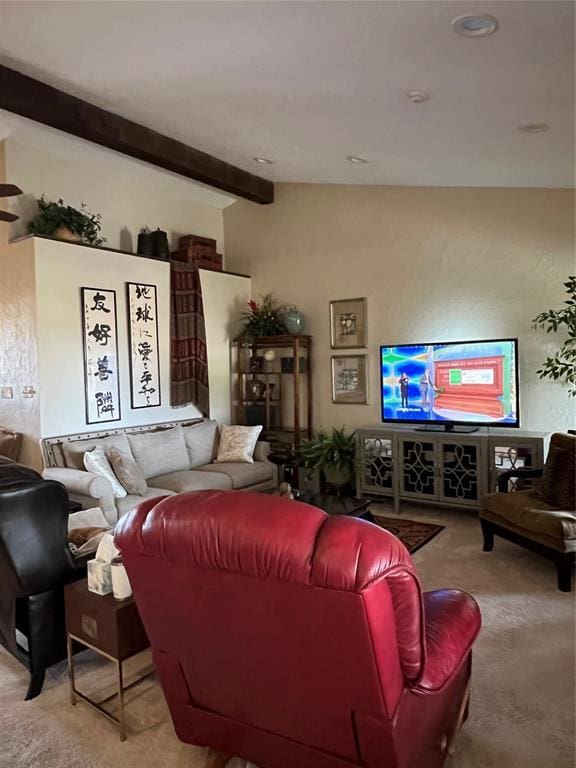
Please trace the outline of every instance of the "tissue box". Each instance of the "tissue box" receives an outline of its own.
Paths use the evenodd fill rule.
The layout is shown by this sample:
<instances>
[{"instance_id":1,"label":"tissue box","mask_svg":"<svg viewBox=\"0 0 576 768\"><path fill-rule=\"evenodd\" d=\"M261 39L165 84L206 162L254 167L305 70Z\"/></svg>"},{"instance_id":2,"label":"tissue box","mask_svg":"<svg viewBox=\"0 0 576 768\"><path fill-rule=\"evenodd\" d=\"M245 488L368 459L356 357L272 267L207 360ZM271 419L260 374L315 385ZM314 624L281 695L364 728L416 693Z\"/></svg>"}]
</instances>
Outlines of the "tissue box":
<instances>
[{"instance_id":1,"label":"tissue box","mask_svg":"<svg viewBox=\"0 0 576 768\"><path fill-rule=\"evenodd\" d=\"M112 586L111 567L110 563L106 563L102 562L97 559L93 559L87 562L87 572L88 590L99 595L106 595L112 593Z\"/></svg>"}]
</instances>

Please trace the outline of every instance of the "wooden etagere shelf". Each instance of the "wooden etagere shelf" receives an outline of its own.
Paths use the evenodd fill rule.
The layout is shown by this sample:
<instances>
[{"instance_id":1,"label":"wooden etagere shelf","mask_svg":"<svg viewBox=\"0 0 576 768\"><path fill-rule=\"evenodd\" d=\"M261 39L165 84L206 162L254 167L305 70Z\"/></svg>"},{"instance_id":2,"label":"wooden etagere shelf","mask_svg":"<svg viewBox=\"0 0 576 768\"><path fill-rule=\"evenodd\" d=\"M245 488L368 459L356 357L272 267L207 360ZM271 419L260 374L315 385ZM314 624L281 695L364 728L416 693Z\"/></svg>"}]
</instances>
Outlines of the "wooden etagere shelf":
<instances>
[{"instance_id":1,"label":"wooden etagere shelf","mask_svg":"<svg viewBox=\"0 0 576 768\"><path fill-rule=\"evenodd\" d=\"M273 443L274 451L283 450L288 453L295 451L303 438L309 439L312 434L312 337L305 335L284 335L257 338L250 341L233 341L233 353L235 357L235 380L233 384L234 409L237 423L247 425L263 424L263 437Z\"/></svg>"}]
</instances>

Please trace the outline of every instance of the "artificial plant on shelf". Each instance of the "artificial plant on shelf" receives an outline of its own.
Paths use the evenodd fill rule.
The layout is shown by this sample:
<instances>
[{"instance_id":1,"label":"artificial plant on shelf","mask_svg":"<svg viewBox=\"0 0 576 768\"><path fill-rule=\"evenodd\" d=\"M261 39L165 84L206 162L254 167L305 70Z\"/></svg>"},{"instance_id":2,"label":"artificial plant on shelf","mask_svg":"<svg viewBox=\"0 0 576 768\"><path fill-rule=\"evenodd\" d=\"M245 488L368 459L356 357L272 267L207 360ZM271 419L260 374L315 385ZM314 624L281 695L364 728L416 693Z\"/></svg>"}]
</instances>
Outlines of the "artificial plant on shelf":
<instances>
[{"instance_id":1,"label":"artificial plant on shelf","mask_svg":"<svg viewBox=\"0 0 576 768\"><path fill-rule=\"evenodd\" d=\"M533 327L545 329L547 333L562 331L566 332L567 336L554 356L547 357L541 368L535 371L541 379L547 378L558 381L567 388L569 396L576 397L576 276L570 276L567 282L563 284L569 297L564 303L566 306L559 309L551 309L541 313L533 319Z\"/></svg>"},{"instance_id":2,"label":"artificial plant on shelf","mask_svg":"<svg viewBox=\"0 0 576 768\"><path fill-rule=\"evenodd\" d=\"M287 311L287 307L283 305L271 294L262 295L260 303L252 299L248 303L248 310L242 314L242 318L243 326L237 339L241 341L250 341L258 337L282 335L286 333L286 327L283 318L284 313Z\"/></svg>"},{"instance_id":3,"label":"artificial plant on shelf","mask_svg":"<svg viewBox=\"0 0 576 768\"><path fill-rule=\"evenodd\" d=\"M302 441L298 450L304 461L306 469L312 472L317 471L321 473L329 485L339 488L353 480L356 467L356 440L355 433L346 433L345 428L341 427L340 429L334 428L329 432L320 428L312 439Z\"/></svg>"},{"instance_id":4,"label":"artificial plant on shelf","mask_svg":"<svg viewBox=\"0 0 576 768\"><path fill-rule=\"evenodd\" d=\"M38 208L38 213L28 224L28 233L33 234L52 236L62 239L78 240L90 245L99 246L105 242L104 238L100 237L101 227L101 214L95 214L89 211L85 204L81 205L80 210L65 204L62 198L55 202L46 200L43 195L37 200Z\"/></svg>"}]
</instances>

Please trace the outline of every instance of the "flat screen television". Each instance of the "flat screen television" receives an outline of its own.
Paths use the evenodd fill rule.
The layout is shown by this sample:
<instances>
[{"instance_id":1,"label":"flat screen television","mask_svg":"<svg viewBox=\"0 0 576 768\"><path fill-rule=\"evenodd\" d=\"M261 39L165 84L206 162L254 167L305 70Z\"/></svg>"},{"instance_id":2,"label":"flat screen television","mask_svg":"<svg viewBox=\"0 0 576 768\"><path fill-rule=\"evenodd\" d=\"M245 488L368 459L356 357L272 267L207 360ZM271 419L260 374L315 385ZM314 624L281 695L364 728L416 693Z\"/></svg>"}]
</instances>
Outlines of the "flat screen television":
<instances>
[{"instance_id":1,"label":"flat screen television","mask_svg":"<svg viewBox=\"0 0 576 768\"><path fill-rule=\"evenodd\" d=\"M380 346L381 415L383 422L424 424L450 430L456 425L519 427L518 367L517 362L517 338L492 340Z\"/></svg>"}]
</instances>

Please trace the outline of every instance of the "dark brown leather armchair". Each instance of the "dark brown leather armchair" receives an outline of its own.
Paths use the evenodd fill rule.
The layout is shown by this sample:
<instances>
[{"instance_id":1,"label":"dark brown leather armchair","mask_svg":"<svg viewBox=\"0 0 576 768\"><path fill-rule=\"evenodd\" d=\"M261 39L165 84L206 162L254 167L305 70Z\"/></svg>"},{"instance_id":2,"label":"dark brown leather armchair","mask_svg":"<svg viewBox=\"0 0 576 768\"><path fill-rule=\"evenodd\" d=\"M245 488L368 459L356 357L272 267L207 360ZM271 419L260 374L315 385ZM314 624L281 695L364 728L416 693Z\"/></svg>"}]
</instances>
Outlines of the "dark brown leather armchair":
<instances>
[{"instance_id":1,"label":"dark brown leather armchair","mask_svg":"<svg viewBox=\"0 0 576 768\"><path fill-rule=\"evenodd\" d=\"M31 677L26 699L35 698L42 689L46 668L66 657L66 645L63 585L85 576L85 564L76 567L69 551L67 531L68 495L64 487L58 482L45 480L35 471L5 458L0 458L0 643L30 670Z\"/></svg>"},{"instance_id":2,"label":"dark brown leather armchair","mask_svg":"<svg viewBox=\"0 0 576 768\"><path fill-rule=\"evenodd\" d=\"M482 499L480 518L484 539L484 551L492 551L495 534L554 560L557 566L558 586L561 591L571 591L573 569L576 559L576 435L556 433L551 436L549 452L544 469L516 469L500 474L498 492L485 495ZM510 479L538 481L532 488L509 493Z\"/></svg>"}]
</instances>

